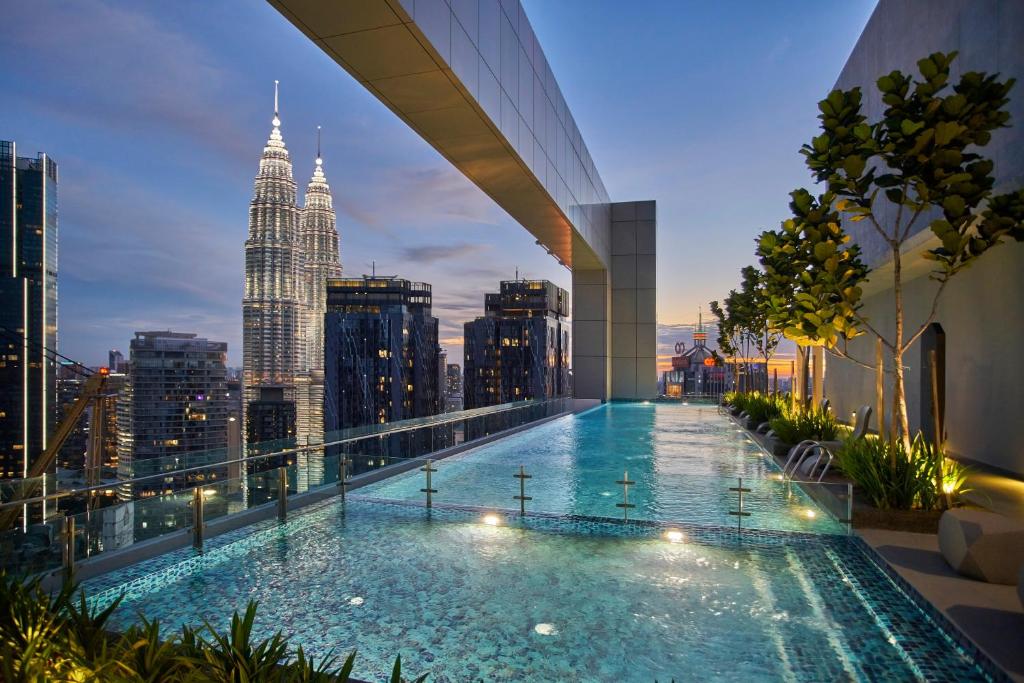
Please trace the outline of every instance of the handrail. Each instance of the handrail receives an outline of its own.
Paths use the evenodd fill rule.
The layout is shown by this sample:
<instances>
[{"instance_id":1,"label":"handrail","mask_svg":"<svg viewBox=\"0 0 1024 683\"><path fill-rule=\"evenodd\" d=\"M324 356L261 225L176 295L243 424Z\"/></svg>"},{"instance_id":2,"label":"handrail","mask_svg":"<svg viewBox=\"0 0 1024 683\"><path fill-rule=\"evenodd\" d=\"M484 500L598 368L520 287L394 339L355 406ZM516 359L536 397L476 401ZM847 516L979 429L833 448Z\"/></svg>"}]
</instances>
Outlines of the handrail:
<instances>
[{"instance_id":1,"label":"handrail","mask_svg":"<svg viewBox=\"0 0 1024 683\"><path fill-rule=\"evenodd\" d=\"M406 432L427 427L435 427L477 417L502 414L521 410L571 401L568 397L540 401L530 400L440 414L423 418L416 418L378 425L370 425L379 429L327 442L298 446L268 453L221 461L121 480L116 482L58 491L43 496L0 502L0 509L30 505L152 480L193 473L238 464L302 453L355 442L371 438ZM12 485L24 480L11 480ZM190 455L201 455L201 451Z\"/></svg>"}]
</instances>

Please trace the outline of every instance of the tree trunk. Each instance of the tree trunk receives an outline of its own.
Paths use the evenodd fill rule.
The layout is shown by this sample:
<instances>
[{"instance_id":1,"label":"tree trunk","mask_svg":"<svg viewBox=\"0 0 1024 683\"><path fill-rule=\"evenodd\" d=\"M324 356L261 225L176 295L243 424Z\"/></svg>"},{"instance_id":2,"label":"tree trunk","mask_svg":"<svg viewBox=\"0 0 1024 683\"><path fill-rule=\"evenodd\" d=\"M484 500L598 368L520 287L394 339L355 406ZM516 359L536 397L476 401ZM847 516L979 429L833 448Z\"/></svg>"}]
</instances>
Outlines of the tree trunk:
<instances>
[{"instance_id":1,"label":"tree trunk","mask_svg":"<svg viewBox=\"0 0 1024 683\"><path fill-rule=\"evenodd\" d=\"M904 370L902 359L905 350L903 343L904 319L900 244L894 241L893 246L893 263L895 318L896 329L893 346L894 402L897 412L893 417L896 427L897 438L901 440L907 454L910 454L910 441L908 412L905 393Z\"/></svg>"},{"instance_id":2,"label":"tree trunk","mask_svg":"<svg viewBox=\"0 0 1024 683\"><path fill-rule=\"evenodd\" d=\"M908 412L905 393L905 384L902 366L902 353L896 352L893 357L896 368L894 372L894 405L898 416L895 421L896 431L896 436L902 443L909 457L911 446L909 432Z\"/></svg>"}]
</instances>

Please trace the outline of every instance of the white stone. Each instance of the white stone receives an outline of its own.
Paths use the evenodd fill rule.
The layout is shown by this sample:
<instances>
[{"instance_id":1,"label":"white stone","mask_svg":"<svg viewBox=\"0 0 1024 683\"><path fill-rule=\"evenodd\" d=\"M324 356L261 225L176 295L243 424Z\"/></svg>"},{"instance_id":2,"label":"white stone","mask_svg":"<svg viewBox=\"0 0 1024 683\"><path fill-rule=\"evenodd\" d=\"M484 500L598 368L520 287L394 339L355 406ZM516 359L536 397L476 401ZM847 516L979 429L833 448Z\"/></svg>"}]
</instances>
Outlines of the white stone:
<instances>
[{"instance_id":1,"label":"white stone","mask_svg":"<svg viewBox=\"0 0 1024 683\"><path fill-rule=\"evenodd\" d=\"M1024 524L1006 517L985 511L957 509L944 512L940 520L938 539L940 549L945 560L957 573L991 583L1012 585L1018 582L1018 573L1024 561Z\"/></svg>"}]
</instances>

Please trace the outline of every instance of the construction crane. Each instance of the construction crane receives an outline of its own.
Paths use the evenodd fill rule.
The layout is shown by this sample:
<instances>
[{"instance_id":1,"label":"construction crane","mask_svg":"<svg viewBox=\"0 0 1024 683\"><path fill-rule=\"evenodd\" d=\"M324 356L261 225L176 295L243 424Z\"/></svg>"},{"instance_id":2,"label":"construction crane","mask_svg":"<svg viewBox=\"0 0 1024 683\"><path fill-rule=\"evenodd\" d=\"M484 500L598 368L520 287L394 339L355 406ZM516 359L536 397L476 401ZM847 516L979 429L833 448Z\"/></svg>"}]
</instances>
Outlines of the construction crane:
<instances>
[{"instance_id":1,"label":"construction crane","mask_svg":"<svg viewBox=\"0 0 1024 683\"><path fill-rule=\"evenodd\" d=\"M81 392L58 425L44 452L31 465L16 494L12 497L11 502L33 498L38 494L42 485L41 477L53 464L65 441L74 430L82 416L91 403L94 407L90 427L90 440L99 439L100 444L90 444L91 460L97 460L100 449L94 446L101 445L104 419L106 390L110 372L105 366L94 371L52 350L36 343L52 359L62 359L72 362L71 370L87 378ZM0 511L0 531L11 529L21 513L21 508L13 505ZM87 483L89 478L98 479L98 462L94 462L91 473L87 462ZM0 326L0 334L16 335L21 342L23 336Z\"/></svg>"}]
</instances>

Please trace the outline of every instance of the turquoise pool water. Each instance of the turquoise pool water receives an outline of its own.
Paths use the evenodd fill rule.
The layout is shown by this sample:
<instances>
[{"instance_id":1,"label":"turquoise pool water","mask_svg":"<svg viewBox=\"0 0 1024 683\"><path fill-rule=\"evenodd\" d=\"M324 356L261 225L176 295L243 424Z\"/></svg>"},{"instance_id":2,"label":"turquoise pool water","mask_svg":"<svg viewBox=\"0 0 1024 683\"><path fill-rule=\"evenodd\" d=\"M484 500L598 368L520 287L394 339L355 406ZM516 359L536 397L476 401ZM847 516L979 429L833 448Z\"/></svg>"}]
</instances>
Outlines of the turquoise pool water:
<instances>
[{"instance_id":1,"label":"turquoise pool water","mask_svg":"<svg viewBox=\"0 0 1024 683\"><path fill-rule=\"evenodd\" d=\"M564 417L455 457L437 461L432 486L438 490L433 501L503 508L517 508L518 480L512 478L522 464L532 477L527 481L528 509L554 513L622 517L623 486L617 485L626 470L635 485L629 488L630 518L718 525L736 525L737 494L729 490L741 476L750 493L745 495L744 508L751 515L743 519L744 527L842 534L846 527L813 502L802 489L777 480L778 467L740 430L714 406L654 403L611 403L580 414ZM356 490L360 494L395 500L423 500L424 474L414 471Z\"/></svg>"},{"instance_id":2,"label":"turquoise pool water","mask_svg":"<svg viewBox=\"0 0 1024 683\"><path fill-rule=\"evenodd\" d=\"M683 681L986 680L974 663L867 558L855 539L843 536L728 530L679 525L682 541L668 542L665 525L620 523L551 516L504 517L496 527L483 524L481 512L349 499L326 503L281 525L270 522L213 539L205 553L184 549L85 583L100 604L126 590L126 598L114 615L114 626L127 626L140 612L172 629L207 618L220 627L250 599L260 600L257 631L264 636L280 628L313 653L360 651L355 673L365 680L384 680L397 652L409 673L431 673L431 681Z\"/></svg>"}]
</instances>

